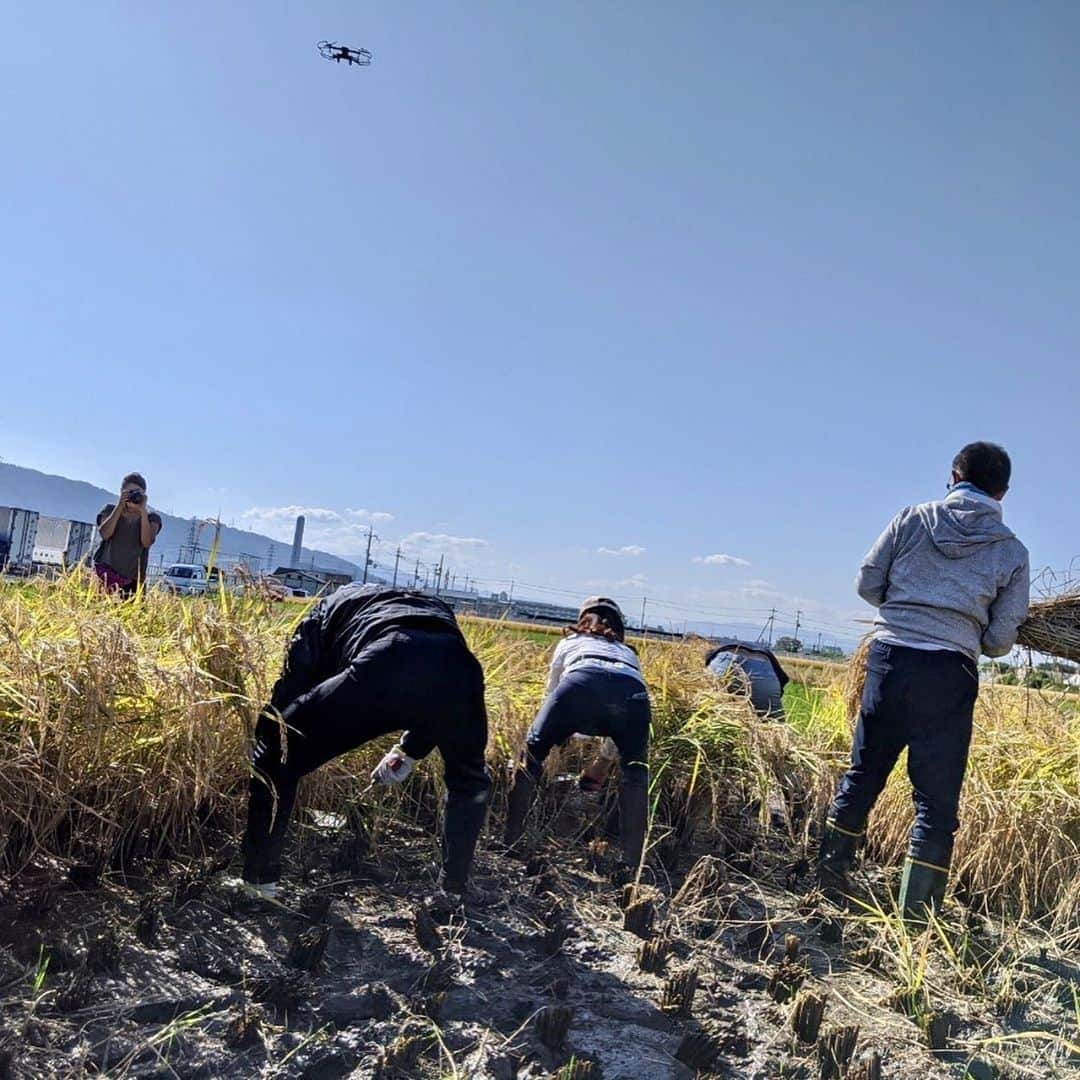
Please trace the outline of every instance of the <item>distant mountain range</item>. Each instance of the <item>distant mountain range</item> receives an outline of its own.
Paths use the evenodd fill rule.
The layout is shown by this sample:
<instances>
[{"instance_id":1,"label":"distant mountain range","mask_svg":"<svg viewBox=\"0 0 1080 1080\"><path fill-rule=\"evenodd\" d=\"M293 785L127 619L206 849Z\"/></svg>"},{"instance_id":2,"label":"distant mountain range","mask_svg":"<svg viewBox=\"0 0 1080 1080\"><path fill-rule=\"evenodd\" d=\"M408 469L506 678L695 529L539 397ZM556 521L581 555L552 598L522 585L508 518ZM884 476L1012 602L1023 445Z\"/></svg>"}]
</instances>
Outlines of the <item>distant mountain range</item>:
<instances>
[{"instance_id":1,"label":"distant mountain range","mask_svg":"<svg viewBox=\"0 0 1080 1080\"><path fill-rule=\"evenodd\" d=\"M115 502L116 494L88 483L48 474L36 470L0 462L0 505L25 508L45 515L94 523L98 513L106 503ZM244 560L255 569L267 571L290 564L291 545L254 532L222 526L217 560L224 565ZM163 519L163 528L151 554L152 564L181 561L185 558L191 529L191 520L168 515L154 507ZM304 547L301 564L358 575L361 569L351 562L329 553ZM214 533L212 527L203 530L199 543L205 548L200 558L205 558Z\"/></svg>"}]
</instances>

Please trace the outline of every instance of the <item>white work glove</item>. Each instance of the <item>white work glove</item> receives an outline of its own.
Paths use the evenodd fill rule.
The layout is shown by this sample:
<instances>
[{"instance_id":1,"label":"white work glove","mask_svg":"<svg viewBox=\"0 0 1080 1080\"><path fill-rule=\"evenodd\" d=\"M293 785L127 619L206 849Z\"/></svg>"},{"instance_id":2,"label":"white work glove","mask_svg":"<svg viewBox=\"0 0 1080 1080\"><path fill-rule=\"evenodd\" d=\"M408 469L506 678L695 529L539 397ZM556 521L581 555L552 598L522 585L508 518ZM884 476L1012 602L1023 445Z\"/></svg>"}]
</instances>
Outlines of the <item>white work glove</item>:
<instances>
[{"instance_id":1,"label":"white work glove","mask_svg":"<svg viewBox=\"0 0 1080 1080\"><path fill-rule=\"evenodd\" d=\"M371 775L373 781L386 785L396 784L405 780L411 773L417 760L407 755L400 746L396 746L384 756Z\"/></svg>"}]
</instances>

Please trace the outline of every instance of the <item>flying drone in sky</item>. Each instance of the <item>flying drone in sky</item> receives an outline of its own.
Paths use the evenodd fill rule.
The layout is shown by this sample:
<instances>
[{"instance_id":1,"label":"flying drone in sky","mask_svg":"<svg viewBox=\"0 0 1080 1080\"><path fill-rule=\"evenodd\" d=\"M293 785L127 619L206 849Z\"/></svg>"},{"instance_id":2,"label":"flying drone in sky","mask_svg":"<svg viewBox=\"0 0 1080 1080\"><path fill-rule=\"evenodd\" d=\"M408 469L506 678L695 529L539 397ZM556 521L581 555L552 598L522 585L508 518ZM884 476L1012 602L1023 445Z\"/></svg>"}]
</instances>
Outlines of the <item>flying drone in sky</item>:
<instances>
[{"instance_id":1,"label":"flying drone in sky","mask_svg":"<svg viewBox=\"0 0 1080 1080\"><path fill-rule=\"evenodd\" d=\"M362 48L354 48L327 41L320 41L317 46L321 55L326 59L339 63L345 61L350 66L354 65L367 66L371 64L372 54L369 50Z\"/></svg>"}]
</instances>

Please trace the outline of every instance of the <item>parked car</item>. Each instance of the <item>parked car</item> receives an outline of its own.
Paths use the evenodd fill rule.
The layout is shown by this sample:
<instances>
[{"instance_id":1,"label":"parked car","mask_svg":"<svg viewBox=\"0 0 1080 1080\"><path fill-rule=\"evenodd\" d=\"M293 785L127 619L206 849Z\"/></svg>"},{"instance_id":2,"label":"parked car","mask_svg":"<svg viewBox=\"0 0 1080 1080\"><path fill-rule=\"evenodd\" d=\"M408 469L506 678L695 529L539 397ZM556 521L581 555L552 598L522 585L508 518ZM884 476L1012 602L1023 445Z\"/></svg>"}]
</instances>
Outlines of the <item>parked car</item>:
<instances>
[{"instance_id":1,"label":"parked car","mask_svg":"<svg viewBox=\"0 0 1080 1080\"><path fill-rule=\"evenodd\" d=\"M197 595L218 589L222 579L219 567L207 567L196 564L175 563L167 567L159 579L159 586L176 594Z\"/></svg>"}]
</instances>

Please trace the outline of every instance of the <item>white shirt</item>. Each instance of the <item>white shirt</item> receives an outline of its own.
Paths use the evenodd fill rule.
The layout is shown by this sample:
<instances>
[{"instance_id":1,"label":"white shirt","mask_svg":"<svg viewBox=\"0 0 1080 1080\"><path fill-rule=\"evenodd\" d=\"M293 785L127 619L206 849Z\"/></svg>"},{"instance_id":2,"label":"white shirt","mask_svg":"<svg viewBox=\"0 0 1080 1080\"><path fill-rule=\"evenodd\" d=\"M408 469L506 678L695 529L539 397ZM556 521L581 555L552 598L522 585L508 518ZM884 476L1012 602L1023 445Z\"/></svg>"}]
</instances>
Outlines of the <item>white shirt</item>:
<instances>
[{"instance_id":1,"label":"white shirt","mask_svg":"<svg viewBox=\"0 0 1080 1080\"><path fill-rule=\"evenodd\" d=\"M550 666L546 692L550 694L565 674L585 668L593 668L632 675L644 685L637 654L631 647L622 642L612 641L598 635L582 633L573 633L561 640L555 650Z\"/></svg>"},{"instance_id":2,"label":"white shirt","mask_svg":"<svg viewBox=\"0 0 1080 1080\"><path fill-rule=\"evenodd\" d=\"M940 644L903 639L884 631L873 634L874 639L888 644L923 651L960 651Z\"/></svg>"}]
</instances>

